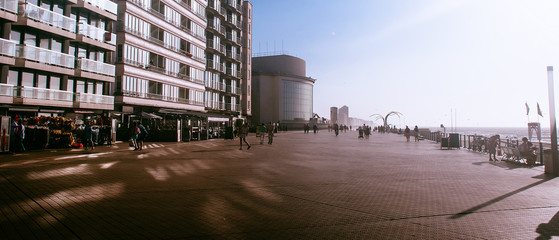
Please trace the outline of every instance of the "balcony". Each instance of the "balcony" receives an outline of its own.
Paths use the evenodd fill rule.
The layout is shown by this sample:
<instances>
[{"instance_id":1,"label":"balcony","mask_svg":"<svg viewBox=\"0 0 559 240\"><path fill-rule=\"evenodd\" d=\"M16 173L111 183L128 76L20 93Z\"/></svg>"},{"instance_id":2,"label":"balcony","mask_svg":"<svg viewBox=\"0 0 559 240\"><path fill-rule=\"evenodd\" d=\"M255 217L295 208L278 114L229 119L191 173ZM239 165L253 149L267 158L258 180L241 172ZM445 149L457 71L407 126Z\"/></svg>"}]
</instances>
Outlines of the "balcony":
<instances>
[{"instance_id":1,"label":"balcony","mask_svg":"<svg viewBox=\"0 0 559 240\"><path fill-rule=\"evenodd\" d=\"M1 84L0 82L0 96L13 96L13 90L14 86L13 85L5 84Z\"/></svg>"},{"instance_id":2,"label":"balcony","mask_svg":"<svg viewBox=\"0 0 559 240\"><path fill-rule=\"evenodd\" d=\"M76 77L82 77L86 78L95 79L108 82L114 82L115 70L115 65L105 63L88 59L82 58L78 58L75 74Z\"/></svg>"},{"instance_id":3,"label":"balcony","mask_svg":"<svg viewBox=\"0 0 559 240\"><path fill-rule=\"evenodd\" d=\"M226 21L228 23L238 28L238 29L242 29L242 24L240 20L234 21L230 15L228 15Z\"/></svg>"},{"instance_id":4,"label":"balcony","mask_svg":"<svg viewBox=\"0 0 559 240\"><path fill-rule=\"evenodd\" d=\"M204 106L204 102L198 102L194 100L190 99L180 98L161 95L162 94L146 93L123 90L122 92L122 96L141 100L137 101L139 100L128 99L126 102L132 103L137 102L141 102L146 105L153 106L159 106L175 108L180 109L189 109L193 108L186 105L194 106L196 109L200 110ZM161 103L148 103L142 100L143 99L161 101ZM169 103L165 105L163 102Z\"/></svg>"},{"instance_id":5,"label":"balcony","mask_svg":"<svg viewBox=\"0 0 559 240\"><path fill-rule=\"evenodd\" d=\"M74 103L74 107L77 108L101 109L106 110L113 110L114 108L114 97L112 96L100 95L96 94L82 93L76 93L76 102Z\"/></svg>"},{"instance_id":6,"label":"balcony","mask_svg":"<svg viewBox=\"0 0 559 240\"><path fill-rule=\"evenodd\" d=\"M240 54L233 54L232 51L228 50L226 53L226 56L231 59L235 60L239 62L241 61L240 58L241 60Z\"/></svg>"},{"instance_id":7,"label":"balcony","mask_svg":"<svg viewBox=\"0 0 559 240\"><path fill-rule=\"evenodd\" d=\"M65 32L72 33L76 34L76 22L75 20L65 16L29 3L28 3L21 5L23 16L34 21L51 26L55 28L64 30ZM32 26L38 29L43 29L43 27L28 22L24 22L20 23L19 20L17 25L27 25ZM67 34L61 33L56 33L70 38L74 38L76 37Z\"/></svg>"},{"instance_id":8,"label":"balcony","mask_svg":"<svg viewBox=\"0 0 559 240\"><path fill-rule=\"evenodd\" d=\"M241 40L240 37L233 37L231 33L227 33L226 39L235 43L239 45L241 44Z\"/></svg>"},{"instance_id":9,"label":"balcony","mask_svg":"<svg viewBox=\"0 0 559 240\"><path fill-rule=\"evenodd\" d=\"M207 67L210 69L216 70L222 72L223 72L223 68L222 68L221 64L217 63L212 60L207 60Z\"/></svg>"},{"instance_id":10,"label":"balcony","mask_svg":"<svg viewBox=\"0 0 559 240\"><path fill-rule=\"evenodd\" d=\"M206 83L206 86L211 89L224 92L226 91L226 84L222 83L212 82L214 83Z\"/></svg>"},{"instance_id":11,"label":"balcony","mask_svg":"<svg viewBox=\"0 0 559 240\"><path fill-rule=\"evenodd\" d=\"M14 104L35 105L49 106L68 107L73 107L73 92L59 90L49 89L30 87L14 86L13 88Z\"/></svg>"},{"instance_id":12,"label":"balcony","mask_svg":"<svg viewBox=\"0 0 559 240\"><path fill-rule=\"evenodd\" d=\"M12 41L0 38L0 64L13 65L15 64L15 57L14 59L16 52L16 43Z\"/></svg>"},{"instance_id":13,"label":"balcony","mask_svg":"<svg viewBox=\"0 0 559 240\"><path fill-rule=\"evenodd\" d=\"M117 15L117 4L111 1L105 0L85 0L85 2L99 8L112 14Z\"/></svg>"},{"instance_id":14,"label":"balcony","mask_svg":"<svg viewBox=\"0 0 559 240\"><path fill-rule=\"evenodd\" d=\"M79 23L78 26L78 34L79 34L102 43L107 43L112 45L116 45L116 34L108 32L103 29L98 28L84 23ZM110 34L110 40L106 39L106 34Z\"/></svg>"},{"instance_id":15,"label":"balcony","mask_svg":"<svg viewBox=\"0 0 559 240\"><path fill-rule=\"evenodd\" d=\"M239 104L225 103L225 109L226 111L239 112L240 110Z\"/></svg>"},{"instance_id":16,"label":"balcony","mask_svg":"<svg viewBox=\"0 0 559 240\"><path fill-rule=\"evenodd\" d=\"M232 7L230 8L234 9L240 13L242 12L242 6L237 4L236 0L226 0L225 2L227 6Z\"/></svg>"},{"instance_id":17,"label":"balcony","mask_svg":"<svg viewBox=\"0 0 559 240\"><path fill-rule=\"evenodd\" d=\"M206 108L214 110L219 110L223 111L227 108L225 108L225 103L216 101L212 101L214 102L207 102L206 104Z\"/></svg>"},{"instance_id":18,"label":"balcony","mask_svg":"<svg viewBox=\"0 0 559 240\"><path fill-rule=\"evenodd\" d=\"M75 58L74 56L54 51L33 46L28 46L24 44L18 44L16 48L16 57L41 63L48 64L61 67L74 69L74 62Z\"/></svg>"},{"instance_id":19,"label":"balcony","mask_svg":"<svg viewBox=\"0 0 559 240\"><path fill-rule=\"evenodd\" d=\"M0 37L0 54L4 56L15 57L16 51L16 42L10 41L11 40L1 39Z\"/></svg>"},{"instance_id":20,"label":"balcony","mask_svg":"<svg viewBox=\"0 0 559 240\"><path fill-rule=\"evenodd\" d=\"M18 1L16 0L0 0L0 9L2 9L4 11L12 13L17 14L18 6Z\"/></svg>"},{"instance_id":21,"label":"balcony","mask_svg":"<svg viewBox=\"0 0 559 240\"><path fill-rule=\"evenodd\" d=\"M240 88L237 87L227 86L227 93L231 93L233 94L240 95L241 91Z\"/></svg>"},{"instance_id":22,"label":"balcony","mask_svg":"<svg viewBox=\"0 0 559 240\"><path fill-rule=\"evenodd\" d=\"M240 78L241 74L241 72L239 71L237 71L231 68L226 68L226 74L227 74L236 78Z\"/></svg>"},{"instance_id":23,"label":"balcony","mask_svg":"<svg viewBox=\"0 0 559 240\"><path fill-rule=\"evenodd\" d=\"M126 26L125 31L126 32L132 34L140 38L144 39L160 46L166 48L182 55L187 55L190 54L186 51L170 44L166 43L165 42L161 40L150 36L144 35L138 32L127 27Z\"/></svg>"},{"instance_id":24,"label":"balcony","mask_svg":"<svg viewBox=\"0 0 559 240\"><path fill-rule=\"evenodd\" d=\"M5 84L1 84L0 82L0 103L6 104L12 104L13 102L14 87L13 85Z\"/></svg>"}]
</instances>

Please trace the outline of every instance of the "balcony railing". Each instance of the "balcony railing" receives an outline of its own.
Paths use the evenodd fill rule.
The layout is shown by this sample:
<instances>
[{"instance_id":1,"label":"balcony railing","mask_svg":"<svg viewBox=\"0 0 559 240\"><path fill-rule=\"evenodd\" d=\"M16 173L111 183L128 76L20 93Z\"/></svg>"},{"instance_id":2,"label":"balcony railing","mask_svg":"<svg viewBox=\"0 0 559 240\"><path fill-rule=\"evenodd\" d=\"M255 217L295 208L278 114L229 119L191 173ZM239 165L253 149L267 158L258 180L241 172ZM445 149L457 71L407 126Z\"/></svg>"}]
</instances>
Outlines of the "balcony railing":
<instances>
[{"instance_id":1,"label":"balcony railing","mask_svg":"<svg viewBox=\"0 0 559 240\"><path fill-rule=\"evenodd\" d=\"M241 44L241 40L240 37L233 37L231 33L227 33L226 38L227 40L231 41L240 45Z\"/></svg>"},{"instance_id":2,"label":"balcony railing","mask_svg":"<svg viewBox=\"0 0 559 240\"><path fill-rule=\"evenodd\" d=\"M242 8L241 6L237 4L236 0L229 0L225 2L227 3L226 4L230 6L236 10L240 12L242 12Z\"/></svg>"},{"instance_id":3,"label":"balcony railing","mask_svg":"<svg viewBox=\"0 0 559 240\"><path fill-rule=\"evenodd\" d=\"M110 33L102 29L83 23L79 23L78 26L78 33L85 36L93 39L100 42L106 42L112 45L116 45L116 34L112 33ZM111 34L110 41L105 41L105 34Z\"/></svg>"},{"instance_id":4,"label":"balcony railing","mask_svg":"<svg viewBox=\"0 0 559 240\"><path fill-rule=\"evenodd\" d=\"M77 62L78 68L85 71L111 76L115 76L115 65L113 65L101 62L83 58L79 58Z\"/></svg>"},{"instance_id":5,"label":"balcony railing","mask_svg":"<svg viewBox=\"0 0 559 240\"><path fill-rule=\"evenodd\" d=\"M81 103L82 103L103 104L108 105L114 104L114 98L113 96L101 95L86 93L76 93L76 100Z\"/></svg>"},{"instance_id":6,"label":"balcony railing","mask_svg":"<svg viewBox=\"0 0 559 240\"><path fill-rule=\"evenodd\" d=\"M219 71L223 71L223 69L220 64L215 62L212 60L207 60L207 66L211 69L217 70Z\"/></svg>"},{"instance_id":7,"label":"balcony railing","mask_svg":"<svg viewBox=\"0 0 559 240\"><path fill-rule=\"evenodd\" d=\"M90 4L101 9L114 14L116 15L117 13L117 4L111 1L105 0L85 0L85 2Z\"/></svg>"},{"instance_id":8,"label":"balcony railing","mask_svg":"<svg viewBox=\"0 0 559 240\"><path fill-rule=\"evenodd\" d=\"M225 106L226 109L225 110L229 111L238 112L239 110L240 109L238 104L236 104L226 103Z\"/></svg>"},{"instance_id":9,"label":"balcony railing","mask_svg":"<svg viewBox=\"0 0 559 240\"><path fill-rule=\"evenodd\" d=\"M240 88L237 87L227 86L227 92L229 93L236 94L240 94L241 90L240 92Z\"/></svg>"},{"instance_id":10,"label":"balcony railing","mask_svg":"<svg viewBox=\"0 0 559 240\"><path fill-rule=\"evenodd\" d=\"M132 91L123 90L122 92L124 96L143 98L153 100L167 101L168 102L183 103L192 105L196 105L203 106L203 103L190 99L181 98L166 96L160 94L148 93L144 93Z\"/></svg>"},{"instance_id":11,"label":"balcony railing","mask_svg":"<svg viewBox=\"0 0 559 240\"><path fill-rule=\"evenodd\" d=\"M232 68L227 68L226 70L226 74L230 75L237 78L240 78L241 74L240 71L233 70Z\"/></svg>"},{"instance_id":12,"label":"balcony railing","mask_svg":"<svg viewBox=\"0 0 559 240\"><path fill-rule=\"evenodd\" d=\"M18 44L16 50L16 57L23 58L29 60L36 61L42 63L54 65L69 68L74 68L74 64L75 58L74 56L54 51L33 46L29 46L22 44Z\"/></svg>"},{"instance_id":13,"label":"balcony railing","mask_svg":"<svg viewBox=\"0 0 559 240\"><path fill-rule=\"evenodd\" d=\"M206 102L205 107L208 108L216 110L226 110L225 105L225 103L216 101L211 101L213 102Z\"/></svg>"},{"instance_id":14,"label":"balcony railing","mask_svg":"<svg viewBox=\"0 0 559 240\"><path fill-rule=\"evenodd\" d=\"M1 9L5 11L10 12L17 14L18 2L17 0L0 0L0 9Z\"/></svg>"},{"instance_id":15,"label":"balcony railing","mask_svg":"<svg viewBox=\"0 0 559 240\"><path fill-rule=\"evenodd\" d=\"M235 26L240 29L242 28L242 25L240 20L234 21L230 15L228 15L226 21L227 22Z\"/></svg>"},{"instance_id":16,"label":"balcony railing","mask_svg":"<svg viewBox=\"0 0 559 240\"><path fill-rule=\"evenodd\" d=\"M238 54L233 54L232 51L228 50L226 54L227 57L235 60L240 61L240 54L236 53Z\"/></svg>"},{"instance_id":17,"label":"balcony railing","mask_svg":"<svg viewBox=\"0 0 559 240\"><path fill-rule=\"evenodd\" d=\"M14 92L14 90L13 92L14 87L13 85L5 84L0 84L0 96L13 96Z\"/></svg>"},{"instance_id":18,"label":"balcony railing","mask_svg":"<svg viewBox=\"0 0 559 240\"><path fill-rule=\"evenodd\" d=\"M160 46L164 47L171 50L184 55L187 55L187 51L183 50L176 46L174 46L156 38L150 36L144 35L139 32L132 29L128 27L126 27L125 30L128 33L130 33L136 36L156 44Z\"/></svg>"},{"instance_id":19,"label":"balcony railing","mask_svg":"<svg viewBox=\"0 0 559 240\"><path fill-rule=\"evenodd\" d=\"M75 20L60 14L54 12L47 9L41 8L35 5L27 3L21 6L25 9L23 9L23 15L29 18L52 26L58 28L74 33L76 32L76 22Z\"/></svg>"},{"instance_id":20,"label":"balcony railing","mask_svg":"<svg viewBox=\"0 0 559 240\"><path fill-rule=\"evenodd\" d=\"M58 90L40 88L30 87L26 87L18 86L13 88L13 96L25 98L37 99L42 100L49 100L60 101L73 102L73 92Z\"/></svg>"},{"instance_id":21,"label":"balcony railing","mask_svg":"<svg viewBox=\"0 0 559 240\"><path fill-rule=\"evenodd\" d=\"M6 56L14 57L16 53L16 42L10 41L11 40L1 39L0 37L0 54Z\"/></svg>"}]
</instances>

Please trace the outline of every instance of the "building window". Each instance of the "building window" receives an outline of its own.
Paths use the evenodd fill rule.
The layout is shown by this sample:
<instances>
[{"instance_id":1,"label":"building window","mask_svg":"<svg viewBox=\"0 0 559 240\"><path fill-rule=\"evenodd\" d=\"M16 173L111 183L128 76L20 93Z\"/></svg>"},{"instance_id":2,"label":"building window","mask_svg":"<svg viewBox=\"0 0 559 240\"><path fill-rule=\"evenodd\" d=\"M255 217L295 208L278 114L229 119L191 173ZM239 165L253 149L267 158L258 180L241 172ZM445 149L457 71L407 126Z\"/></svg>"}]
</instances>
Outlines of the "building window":
<instances>
[{"instance_id":1,"label":"building window","mask_svg":"<svg viewBox=\"0 0 559 240\"><path fill-rule=\"evenodd\" d=\"M75 92L78 93L86 93L85 90L85 88L86 86L84 81L79 80L77 81L76 82L76 87Z\"/></svg>"},{"instance_id":2,"label":"building window","mask_svg":"<svg viewBox=\"0 0 559 240\"><path fill-rule=\"evenodd\" d=\"M309 119L312 117L312 100L313 96L312 85L298 82L288 81L283 81L283 96L284 120Z\"/></svg>"},{"instance_id":3,"label":"building window","mask_svg":"<svg viewBox=\"0 0 559 240\"><path fill-rule=\"evenodd\" d=\"M7 83L14 86L18 86L18 83L19 73L20 72L11 70L8 72L8 76Z\"/></svg>"},{"instance_id":4,"label":"building window","mask_svg":"<svg viewBox=\"0 0 559 240\"><path fill-rule=\"evenodd\" d=\"M28 87L34 87L34 74L32 73L27 72L23 72L22 75L21 86Z\"/></svg>"},{"instance_id":5,"label":"building window","mask_svg":"<svg viewBox=\"0 0 559 240\"><path fill-rule=\"evenodd\" d=\"M37 87L40 88L47 88L47 76L45 75L41 75L39 74L37 78Z\"/></svg>"},{"instance_id":6,"label":"building window","mask_svg":"<svg viewBox=\"0 0 559 240\"><path fill-rule=\"evenodd\" d=\"M59 90L60 90L60 77L52 76L50 76L49 87L50 89Z\"/></svg>"}]
</instances>

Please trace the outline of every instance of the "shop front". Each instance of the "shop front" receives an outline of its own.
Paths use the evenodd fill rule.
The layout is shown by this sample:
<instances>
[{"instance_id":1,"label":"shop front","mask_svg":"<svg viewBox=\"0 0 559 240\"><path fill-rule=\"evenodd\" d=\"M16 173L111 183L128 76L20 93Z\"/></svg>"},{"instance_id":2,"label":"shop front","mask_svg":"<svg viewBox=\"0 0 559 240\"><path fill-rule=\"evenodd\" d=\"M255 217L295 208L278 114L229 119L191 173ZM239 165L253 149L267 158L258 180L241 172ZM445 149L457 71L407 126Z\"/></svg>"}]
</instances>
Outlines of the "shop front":
<instances>
[{"instance_id":1,"label":"shop front","mask_svg":"<svg viewBox=\"0 0 559 240\"><path fill-rule=\"evenodd\" d=\"M111 137L112 123L110 113L100 110L81 112L77 110L65 109L67 110L57 109L35 108L29 107L27 108L22 107L18 108L8 108L2 119L2 131L6 131L2 136L2 148L4 152L8 149L13 152L50 148L80 147L83 140L83 132L85 120L91 123L95 133L94 143L99 144L110 144L113 138Z\"/></svg>"},{"instance_id":2,"label":"shop front","mask_svg":"<svg viewBox=\"0 0 559 240\"><path fill-rule=\"evenodd\" d=\"M120 113L120 117L117 122L117 141L130 141L132 130L136 122L141 122L149 133L145 140L148 142L187 142L191 141L204 140L208 139L208 122L206 117L198 113L181 110L169 109L162 109L142 107L136 107L132 113Z\"/></svg>"}]
</instances>

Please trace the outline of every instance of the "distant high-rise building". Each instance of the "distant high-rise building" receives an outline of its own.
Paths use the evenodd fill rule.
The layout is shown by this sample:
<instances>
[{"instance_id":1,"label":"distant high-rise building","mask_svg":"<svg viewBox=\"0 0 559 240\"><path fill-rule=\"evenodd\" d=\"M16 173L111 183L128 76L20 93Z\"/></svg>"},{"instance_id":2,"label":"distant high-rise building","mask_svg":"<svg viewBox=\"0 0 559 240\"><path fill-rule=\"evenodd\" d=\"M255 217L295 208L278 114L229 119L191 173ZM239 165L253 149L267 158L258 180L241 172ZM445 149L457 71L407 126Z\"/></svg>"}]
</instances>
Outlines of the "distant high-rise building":
<instances>
[{"instance_id":1,"label":"distant high-rise building","mask_svg":"<svg viewBox=\"0 0 559 240\"><path fill-rule=\"evenodd\" d=\"M349 120L348 122L349 116L349 108L345 105L340 108L339 107L338 116L338 124L347 125L349 125Z\"/></svg>"},{"instance_id":2,"label":"distant high-rise building","mask_svg":"<svg viewBox=\"0 0 559 240\"><path fill-rule=\"evenodd\" d=\"M338 108L336 107L331 107L330 110L330 116L331 124L336 124L338 120Z\"/></svg>"}]
</instances>

